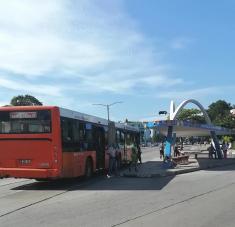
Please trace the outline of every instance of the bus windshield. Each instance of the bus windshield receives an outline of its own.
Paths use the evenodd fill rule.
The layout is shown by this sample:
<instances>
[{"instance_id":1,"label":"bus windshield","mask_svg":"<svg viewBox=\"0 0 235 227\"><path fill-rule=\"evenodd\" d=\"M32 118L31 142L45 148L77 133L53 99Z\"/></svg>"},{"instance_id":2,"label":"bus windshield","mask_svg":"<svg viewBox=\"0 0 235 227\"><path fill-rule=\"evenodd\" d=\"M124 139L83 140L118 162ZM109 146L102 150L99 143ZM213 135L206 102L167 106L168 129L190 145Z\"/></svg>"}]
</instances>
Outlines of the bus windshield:
<instances>
[{"instance_id":1,"label":"bus windshield","mask_svg":"<svg viewBox=\"0 0 235 227\"><path fill-rule=\"evenodd\" d=\"M34 110L30 111L1 111L0 114L0 134L24 134L43 133L50 133L51 131L51 112L48 110Z\"/></svg>"}]
</instances>

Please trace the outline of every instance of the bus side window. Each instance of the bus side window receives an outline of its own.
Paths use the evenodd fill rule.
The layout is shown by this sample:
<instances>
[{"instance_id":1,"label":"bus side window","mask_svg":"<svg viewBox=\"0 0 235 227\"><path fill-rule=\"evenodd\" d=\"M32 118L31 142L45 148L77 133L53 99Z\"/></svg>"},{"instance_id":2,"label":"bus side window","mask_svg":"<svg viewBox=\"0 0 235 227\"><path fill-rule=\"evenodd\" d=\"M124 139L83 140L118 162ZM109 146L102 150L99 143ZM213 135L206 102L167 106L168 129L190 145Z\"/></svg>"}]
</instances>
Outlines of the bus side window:
<instances>
[{"instance_id":1,"label":"bus side window","mask_svg":"<svg viewBox=\"0 0 235 227\"><path fill-rule=\"evenodd\" d=\"M87 150L93 150L93 138L92 134L93 134L92 132L93 128L91 123L86 123L85 135L86 149Z\"/></svg>"},{"instance_id":2,"label":"bus side window","mask_svg":"<svg viewBox=\"0 0 235 227\"><path fill-rule=\"evenodd\" d=\"M125 143L125 135L123 131L121 131L120 134L120 143L123 147Z\"/></svg>"},{"instance_id":3,"label":"bus side window","mask_svg":"<svg viewBox=\"0 0 235 227\"><path fill-rule=\"evenodd\" d=\"M79 121L78 120L74 120L73 124L72 128L73 126L73 133L74 143L77 144L79 143Z\"/></svg>"},{"instance_id":4,"label":"bus side window","mask_svg":"<svg viewBox=\"0 0 235 227\"><path fill-rule=\"evenodd\" d=\"M105 147L108 148L108 127L107 126L103 126L103 127L105 134L104 133L105 137Z\"/></svg>"},{"instance_id":5,"label":"bus side window","mask_svg":"<svg viewBox=\"0 0 235 227\"><path fill-rule=\"evenodd\" d=\"M133 146L135 143L135 136L136 135L132 134L130 136L130 146Z\"/></svg>"},{"instance_id":6,"label":"bus side window","mask_svg":"<svg viewBox=\"0 0 235 227\"><path fill-rule=\"evenodd\" d=\"M138 144L139 146L140 142L140 136L137 132L135 135L135 140L136 144Z\"/></svg>"},{"instance_id":7,"label":"bus side window","mask_svg":"<svg viewBox=\"0 0 235 227\"><path fill-rule=\"evenodd\" d=\"M65 141L69 143L71 143L73 140L73 134L72 121L69 119L67 119L66 122L66 130L67 128L66 133Z\"/></svg>"},{"instance_id":8,"label":"bus side window","mask_svg":"<svg viewBox=\"0 0 235 227\"><path fill-rule=\"evenodd\" d=\"M71 119L63 118L61 120L62 136L62 146L64 151L73 151L73 123Z\"/></svg>"},{"instance_id":9,"label":"bus side window","mask_svg":"<svg viewBox=\"0 0 235 227\"><path fill-rule=\"evenodd\" d=\"M119 144L120 144L120 130L116 130L116 143Z\"/></svg>"},{"instance_id":10,"label":"bus side window","mask_svg":"<svg viewBox=\"0 0 235 227\"><path fill-rule=\"evenodd\" d=\"M126 139L125 140L127 149L128 148L130 148L131 142L131 137L129 132L127 132L126 135Z\"/></svg>"},{"instance_id":11,"label":"bus side window","mask_svg":"<svg viewBox=\"0 0 235 227\"><path fill-rule=\"evenodd\" d=\"M67 139L66 139L68 135L68 126L66 121L67 120L63 118L61 119L61 123L62 137L62 142L65 143Z\"/></svg>"},{"instance_id":12,"label":"bus side window","mask_svg":"<svg viewBox=\"0 0 235 227\"><path fill-rule=\"evenodd\" d=\"M80 151L84 151L85 149L85 133L84 124L83 122L79 122L79 147Z\"/></svg>"}]
</instances>

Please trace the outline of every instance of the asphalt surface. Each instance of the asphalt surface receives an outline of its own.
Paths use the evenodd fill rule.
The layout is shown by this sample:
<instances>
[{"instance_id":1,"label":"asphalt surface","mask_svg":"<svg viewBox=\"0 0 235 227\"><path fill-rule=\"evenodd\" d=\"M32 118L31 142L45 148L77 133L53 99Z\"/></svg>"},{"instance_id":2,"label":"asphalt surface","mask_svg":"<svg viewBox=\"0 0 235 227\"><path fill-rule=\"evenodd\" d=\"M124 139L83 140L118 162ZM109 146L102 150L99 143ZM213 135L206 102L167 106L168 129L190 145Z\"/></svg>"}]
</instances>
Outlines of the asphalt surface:
<instances>
[{"instance_id":1,"label":"asphalt surface","mask_svg":"<svg viewBox=\"0 0 235 227\"><path fill-rule=\"evenodd\" d=\"M78 180L77 179L51 182L37 182L33 180L17 179L0 179L0 227L11 226L25 227L30 226L99 226L103 227L108 226L178 226L182 227L195 226L234 226L235 220L234 214L235 204L234 194L235 188L235 165L174 176L159 178L132 178L116 177L108 179L102 175L88 181ZM156 149L152 149L144 150L143 160L147 156L156 155Z\"/></svg>"}]
</instances>

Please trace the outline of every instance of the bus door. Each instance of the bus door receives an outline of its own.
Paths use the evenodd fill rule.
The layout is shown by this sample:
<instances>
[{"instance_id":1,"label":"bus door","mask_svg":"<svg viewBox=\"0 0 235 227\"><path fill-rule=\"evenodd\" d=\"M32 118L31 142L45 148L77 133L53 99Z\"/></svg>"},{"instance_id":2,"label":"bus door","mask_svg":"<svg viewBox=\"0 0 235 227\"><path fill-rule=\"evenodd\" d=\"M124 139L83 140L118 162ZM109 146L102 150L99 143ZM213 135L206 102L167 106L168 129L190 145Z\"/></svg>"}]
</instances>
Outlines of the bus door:
<instances>
[{"instance_id":1,"label":"bus door","mask_svg":"<svg viewBox=\"0 0 235 227\"><path fill-rule=\"evenodd\" d=\"M96 126L92 126L94 127L94 148L96 152L96 165L97 169L101 169L105 168L105 132L103 127Z\"/></svg>"}]
</instances>

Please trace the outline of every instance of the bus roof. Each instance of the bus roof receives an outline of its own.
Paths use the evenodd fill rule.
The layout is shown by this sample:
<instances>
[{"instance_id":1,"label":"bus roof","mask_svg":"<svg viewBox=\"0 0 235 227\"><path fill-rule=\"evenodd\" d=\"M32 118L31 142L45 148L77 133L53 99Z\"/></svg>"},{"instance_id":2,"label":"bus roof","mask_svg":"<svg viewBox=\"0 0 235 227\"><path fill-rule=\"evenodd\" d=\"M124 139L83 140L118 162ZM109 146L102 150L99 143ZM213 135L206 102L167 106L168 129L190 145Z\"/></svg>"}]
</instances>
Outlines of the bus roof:
<instances>
[{"instance_id":1,"label":"bus roof","mask_svg":"<svg viewBox=\"0 0 235 227\"><path fill-rule=\"evenodd\" d=\"M15 111L20 110L18 111L27 110L45 110L49 109L58 108L61 116L71 118L85 121L89 122L106 126L108 126L108 120L106 119L90 115L75 111L60 107L54 106L7 106L3 107L0 107L0 111ZM122 129L134 131L138 132L140 130L136 127L131 126L123 123L119 123L115 122L115 127Z\"/></svg>"},{"instance_id":2,"label":"bus roof","mask_svg":"<svg viewBox=\"0 0 235 227\"><path fill-rule=\"evenodd\" d=\"M89 122L103 125L108 126L108 120L106 119L94 116L82 113L63 108L59 108L61 116L71 118L85 121ZM138 132L140 130L136 127L130 126L123 123L119 123L115 122L115 127L122 129L134 131Z\"/></svg>"},{"instance_id":3,"label":"bus roof","mask_svg":"<svg viewBox=\"0 0 235 227\"><path fill-rule=\"evenodd\" d=\"M85 121L89 122L94 123L105 125L108 125L108 121L105 119L90 115L75 111L70 110L65 108L59 108L60 112L60 115L63 117L71 118Z\"/></svg>"}]
</instances>

